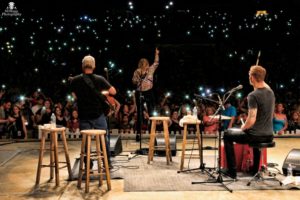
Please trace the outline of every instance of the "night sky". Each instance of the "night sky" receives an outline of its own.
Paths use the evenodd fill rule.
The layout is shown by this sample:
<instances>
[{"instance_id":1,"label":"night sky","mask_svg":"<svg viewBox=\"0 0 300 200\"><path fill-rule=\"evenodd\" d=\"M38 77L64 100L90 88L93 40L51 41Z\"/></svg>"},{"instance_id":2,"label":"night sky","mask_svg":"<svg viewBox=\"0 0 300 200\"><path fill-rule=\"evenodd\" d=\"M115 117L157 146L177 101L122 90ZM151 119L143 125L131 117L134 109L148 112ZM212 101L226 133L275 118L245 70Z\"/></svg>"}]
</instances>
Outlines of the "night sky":
<instances>
[{"instance_id":1,"label":"night sky","mask_svg":"<svg viewBox=\"0 0 300 200\"><path fill-rule=\"evenodd\" d=\"M299 39L300 5L297 1L259 1L255 0L234 2L234 1L207 0L196 3L191 1L118 1L114 0L110 1L87 0L83 1L23 1L14 1L14 9L20 16L5 16L10 1L1 1L0 6L0 62L0 84L7 90L17 89L21 93L27 95L38 89L58 100L68 93L68 76L80 73L82 56L90 54L96 58L96 73L106 76L104 72L105 67L109 69L108 79L118 90L121 95L134 88L131 82L132 75L140 58L145 57L152 63L154 59L154 51L157 46L160 50L160 65L155 74L155 88L158 94L169 91L178 95L192 95L196 93L206 95L211 92L222 92L243 83L245 93L251 89L248 83L248 71L250 66L256 63L260 51L259 63L268 69L267 81L277 93L282 93L288 90L299 93L299 87L300 43ZM266 10L267 14L256 15L259 10Z\"/></svg>"}]
</instances>

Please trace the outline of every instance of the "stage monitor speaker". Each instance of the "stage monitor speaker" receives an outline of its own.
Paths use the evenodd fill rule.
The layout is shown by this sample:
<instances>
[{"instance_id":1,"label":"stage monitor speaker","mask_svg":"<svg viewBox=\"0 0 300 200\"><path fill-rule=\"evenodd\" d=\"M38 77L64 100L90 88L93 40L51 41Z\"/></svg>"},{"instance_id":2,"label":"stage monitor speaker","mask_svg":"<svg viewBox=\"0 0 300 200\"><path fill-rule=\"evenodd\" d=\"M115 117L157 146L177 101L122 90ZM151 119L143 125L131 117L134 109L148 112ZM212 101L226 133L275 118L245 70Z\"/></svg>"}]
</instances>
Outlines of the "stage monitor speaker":
<instances>
[{"instance_id":1,"label":"stage monitor speaker","mask_svg":"<svg viewBox=\"0 0 300 200\"><path fill-rule=\"evenodd\" d=\"M171 154L172 156L176 156L177 147L176 142L176 135L170 135L169 138L170 138L170 142ZM165 140L163 135L157 135L155 141L155 145L160 146L165 146ZM155 153L159 156L165 156L165 150L163 149L158 149L160 150L155 150Z\"/></svg>"},{"instance_id":2,"label":"stage monitor speaker","mask_svg":"<svg viewBox=\"0 0 300 200\"><path fill-rule=\"evenodd\" d=\"M300 174L300 149L292 149L288 154L284 162L282 168L282 172L283 170L284 175L287 175L287 169L289 164L292 164L293 168L293 175L295 176L299 176Z\"/></svg>"},{"instance_id":3,"label":"stage monitor speaker","mask_svg":"<svg viewBox=\"0 0 300 200\"><path fill-rule=\"evenodd\" d=\"M115 156L121 153L123 149L122 150L122 145L121 136L119 135L110 135L110 150L111 156Z\"/></svg>"}]
</instances>

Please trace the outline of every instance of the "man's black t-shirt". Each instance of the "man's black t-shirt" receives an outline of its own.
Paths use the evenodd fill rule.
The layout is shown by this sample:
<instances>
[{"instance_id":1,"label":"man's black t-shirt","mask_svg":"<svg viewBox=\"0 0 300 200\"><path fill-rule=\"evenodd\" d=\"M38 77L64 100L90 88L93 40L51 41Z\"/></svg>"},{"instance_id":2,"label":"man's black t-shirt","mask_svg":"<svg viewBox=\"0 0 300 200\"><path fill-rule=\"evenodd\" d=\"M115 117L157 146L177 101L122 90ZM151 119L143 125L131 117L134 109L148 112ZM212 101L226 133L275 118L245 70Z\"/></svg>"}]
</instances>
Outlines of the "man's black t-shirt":
<instances>
[{"instance_id":1,"label":"man's black t-shirt","mask_svg":"<svg viewBox=\"0 0 300 200\"><path fill-rule=\"evenodd\" d=\"M249 109L253 108L257 108L257 113L256 120L253 126L249 129L249 133L256 136L269 136L273 135L273 122L272 122L275 103L275 97L273 92L271 89L263 88L259 88L251 92L248 96L248 107Z\"/></svg>"},{"instance_id":2,"label":"man's black t-shirt","mask_svg":"<svg viewBox=\"0 0 300 200\"><path fill-rule=\"evenodd\" d=\"M103 112L100 100L99 99L95 92L85 81L83 77L83 74L74 77L71 82L71 91L75 93L77 97L77 103L78 109L79 119L86 120L94 119L100 116ZM87 74L94 84L95 88L99 90L99 91L108 90L111 86L109 82L103 77L98 75L92 74Z\"/></svg>"}]
</instances>

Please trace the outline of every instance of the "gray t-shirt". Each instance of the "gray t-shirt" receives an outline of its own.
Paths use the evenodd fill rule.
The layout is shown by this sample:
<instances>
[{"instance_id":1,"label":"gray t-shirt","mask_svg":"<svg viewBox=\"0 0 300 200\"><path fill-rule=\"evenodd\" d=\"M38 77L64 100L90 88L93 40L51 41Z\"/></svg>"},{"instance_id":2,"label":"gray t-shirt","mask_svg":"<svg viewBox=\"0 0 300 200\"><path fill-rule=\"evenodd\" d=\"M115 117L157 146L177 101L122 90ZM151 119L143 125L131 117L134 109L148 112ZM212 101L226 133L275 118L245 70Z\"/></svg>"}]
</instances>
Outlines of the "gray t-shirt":
<instances>
[{"instance_id":1,"label":"gray t-shirt","mask_svg":"<svg viewBox=\"0 0 300 200\"><path fill-rule=\"evenodd\" d=\"M253 126L249 129L249 133L256 136L268 136L273 135L273 126L272 121L274 110L275 102L275 98L274 94L272 90L267 88L259 88L248 94L248 108L250 109L257 108L257 113L256 120Z\"/></svg>"}]
</instances>

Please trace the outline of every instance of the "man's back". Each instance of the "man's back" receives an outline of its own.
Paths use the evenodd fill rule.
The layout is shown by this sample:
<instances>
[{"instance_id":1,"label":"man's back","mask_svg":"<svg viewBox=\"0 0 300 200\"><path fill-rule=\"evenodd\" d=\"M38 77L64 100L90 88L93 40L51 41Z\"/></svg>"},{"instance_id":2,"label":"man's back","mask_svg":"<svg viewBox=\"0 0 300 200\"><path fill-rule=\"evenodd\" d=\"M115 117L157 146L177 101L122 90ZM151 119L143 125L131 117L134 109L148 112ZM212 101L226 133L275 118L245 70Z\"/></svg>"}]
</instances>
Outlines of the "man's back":
<instances>
[{"instance_id":1,"label":"man's back","mask_svg":"<svg viewBox=\"0 0 300 200\"><path fill-rule=\"evenodd\" d=\"M92 81L96 89L100 91L109 89L111 86L103 77L91 74L87 74L87 75L80 74L80 75L74 77L71 83L71 90L76 94L79 117L81 119L86 119L97 118L103 113L100 100L95 91L84 81L84 77L82 76L88 76Z\"/></svg>"},{"instance_id":2,"label":"man's back","mask_svg":"<svg viewBox=\"0 0 300 200\"><path fill-rule=\"evenodd\" d=\"M271 89L263 88L259 88L251 92L248 96L248 107L251 108L255 108L257 109L257 113L256 120L253 126L250 128L249 133L254 135L261 136L266 136L273 135L273 127L272 122L273 114L275 103L275 97L273 92Z\"/></svg>"}]
</instances>

